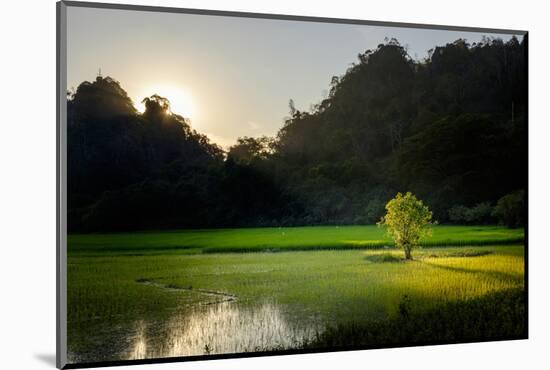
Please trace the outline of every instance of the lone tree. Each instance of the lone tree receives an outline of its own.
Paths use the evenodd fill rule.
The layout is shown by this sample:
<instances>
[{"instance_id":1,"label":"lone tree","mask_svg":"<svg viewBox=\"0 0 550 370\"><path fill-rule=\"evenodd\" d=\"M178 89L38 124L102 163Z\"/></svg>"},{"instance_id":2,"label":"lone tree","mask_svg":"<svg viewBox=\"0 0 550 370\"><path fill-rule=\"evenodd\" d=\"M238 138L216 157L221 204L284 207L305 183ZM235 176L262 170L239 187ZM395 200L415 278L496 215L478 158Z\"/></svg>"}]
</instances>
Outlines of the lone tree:
<instances>
[{"instance_id":1,"label":"lone tree","mask_svg":"<svg viewBox=\"0 0 550 370\"><path fill-rule=\"evenodd\" d=\"M391 199L385 206L387 213L383 216L378 225L387 227L388 233L393 239L398 247L404 249L406 260L412 260L411 250L417 246L420 240L431 235L432 213L425 204L408 191L405 195L398 193L395 198Z\"/></svg>"}]
</instances>

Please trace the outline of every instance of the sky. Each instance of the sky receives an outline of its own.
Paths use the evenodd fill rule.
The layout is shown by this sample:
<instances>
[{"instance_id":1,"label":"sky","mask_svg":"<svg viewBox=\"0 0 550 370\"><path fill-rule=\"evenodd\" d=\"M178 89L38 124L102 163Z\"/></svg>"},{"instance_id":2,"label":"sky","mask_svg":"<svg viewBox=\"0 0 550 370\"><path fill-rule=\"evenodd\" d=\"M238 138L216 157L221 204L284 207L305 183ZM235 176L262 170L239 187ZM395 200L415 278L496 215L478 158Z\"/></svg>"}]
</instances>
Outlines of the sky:
<instances>
[{"instance_id":1,"label":"sky","mask_svg":"<svg viewBox=\"0 0 550 370\"><path fill-rule=\"evenodd\" d=\"M281 20L261 19L74 7L69 7L67 27L67 89L77 88L81 82L94 80L101 68L101 74L116 79L127 92L139 110L144 110L140 103L143 98L156 93L169 99L174 112L190 118L191 126L225 148L235 143L238 137L247 136L276 135L289 111L288 100L293 99L298 110L307 110L326 96L332 76L341 75L357 60L357 55L380 44L387 38L395 38L406 47L410 56L416 59L426 58L429 49L462 38L471 43L480 41L482 36L497 37L507 40L512 35L505 35L459 31L449 31Z\"/></svg>"}]
</instances>

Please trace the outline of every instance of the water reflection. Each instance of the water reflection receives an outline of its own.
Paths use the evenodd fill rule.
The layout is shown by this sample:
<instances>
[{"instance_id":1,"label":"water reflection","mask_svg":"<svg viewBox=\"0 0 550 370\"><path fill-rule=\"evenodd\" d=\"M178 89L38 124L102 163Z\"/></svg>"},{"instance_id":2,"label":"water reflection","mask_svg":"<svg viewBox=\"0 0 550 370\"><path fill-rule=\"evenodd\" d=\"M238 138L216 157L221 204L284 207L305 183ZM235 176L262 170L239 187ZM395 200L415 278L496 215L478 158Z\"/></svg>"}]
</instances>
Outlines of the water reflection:
<instances>
[{"instance_id":1,"label":"water reflection","mask_svg":"<svg viewBox=\"0 0 550 370\"><path fill-rule=\"evenodd\" d=\"M153 324L147 324L142 321L136 323L136 335L126 357L128 359L142 359L146 358L188 356L210 354L220 354L288 349L297 348L306 340L311 340L319 329L312 325L300 325L288 321L277 304L267 303L253 307L243 306L236 303L226 302L197 308L189 312L176 315L165 324L164 329L159 331L157 326Z\"/></svg>"}]
</instances>

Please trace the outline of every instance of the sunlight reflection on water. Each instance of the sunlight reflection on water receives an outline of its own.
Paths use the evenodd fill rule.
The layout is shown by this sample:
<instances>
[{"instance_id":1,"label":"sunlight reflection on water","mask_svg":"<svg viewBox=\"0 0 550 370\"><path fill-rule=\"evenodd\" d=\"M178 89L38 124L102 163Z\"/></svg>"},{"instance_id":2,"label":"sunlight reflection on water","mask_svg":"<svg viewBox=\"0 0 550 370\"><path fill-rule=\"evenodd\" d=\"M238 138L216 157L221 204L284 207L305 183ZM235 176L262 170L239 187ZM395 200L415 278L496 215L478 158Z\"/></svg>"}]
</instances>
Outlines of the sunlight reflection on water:
<instances>
[{"instance_id":1,"label":"sunlight reflection on water","mask_svg":"<svg viewBox=\"0 0 550 370\"><path fill-rule=\"evenodd\" d=\"M253 307L244 307L234 303L228 302L197 308L190 312L172 317L166 325L167 330L162 337L148 335L151 326L142 321L137 323L136 336L126 358L131 359L140 359L160 357L167 357L188 356L210 354L219 354L299 348L304 341L313 339L319 329L309 325L301 328L296 325L291 325L276 304L268 303Z\"/></svg>"}]
</instances>

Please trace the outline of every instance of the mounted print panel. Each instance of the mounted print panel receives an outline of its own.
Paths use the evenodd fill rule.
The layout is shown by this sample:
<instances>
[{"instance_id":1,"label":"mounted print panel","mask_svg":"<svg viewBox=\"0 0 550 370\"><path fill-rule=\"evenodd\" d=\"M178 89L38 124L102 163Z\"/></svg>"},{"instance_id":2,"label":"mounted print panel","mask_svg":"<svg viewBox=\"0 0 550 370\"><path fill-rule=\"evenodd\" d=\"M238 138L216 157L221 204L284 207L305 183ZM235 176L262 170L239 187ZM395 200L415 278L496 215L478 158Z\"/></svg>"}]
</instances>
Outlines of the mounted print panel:
<instances>
[{"instance_id":1,"label":"mounted print panel","mask_svg":"<svg viewBox=\"0 0 550 370\"><path fill-rule=\"evenodd\" d=\"M73 2L58 2L58 206L58 367L63 368L424 345L527 338L527 88L527 32L513 31Z\"/></svg>"}]
</instances>

